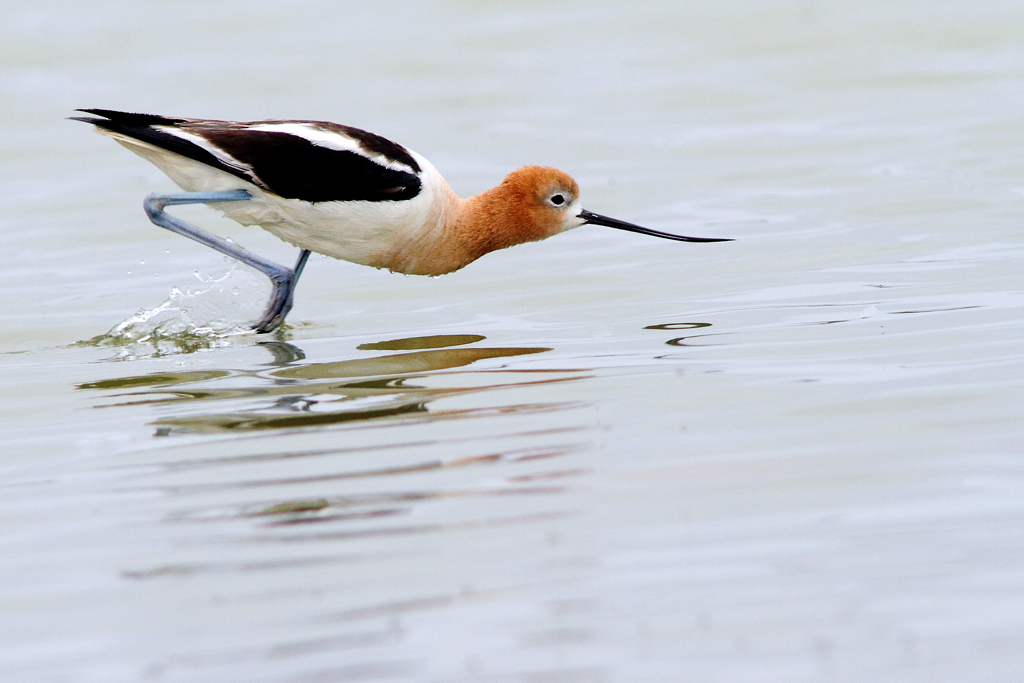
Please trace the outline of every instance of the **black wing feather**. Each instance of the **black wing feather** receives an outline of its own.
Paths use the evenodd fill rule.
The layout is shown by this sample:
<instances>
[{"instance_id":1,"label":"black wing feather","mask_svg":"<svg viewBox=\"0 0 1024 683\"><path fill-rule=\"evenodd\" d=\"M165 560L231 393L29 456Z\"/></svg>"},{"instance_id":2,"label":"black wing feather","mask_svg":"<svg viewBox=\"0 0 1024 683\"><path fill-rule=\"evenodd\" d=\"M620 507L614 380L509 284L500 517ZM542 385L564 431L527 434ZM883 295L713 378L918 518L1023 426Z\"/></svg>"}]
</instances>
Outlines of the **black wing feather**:
<instances>
[{"instance_id":1,"label":"black wing feather","mask_svg":"<svg viewBox=\"0 0 1024 683\"><path fill-rule=\"evenodd\" d=\"M112 123L116 123L124 125L135 126L165 125L170 126L186 123L187 119L165 117L163 116L140 113L134 113L103 109L75 109L79 111L101 117ZM91 122L94 120L76 116L75 120Z\"/></svg>"},{"instance_id":2,"label":"black wing feather","mask_svg":"<svg viewBox=\"0 0 1024 683\"><path fill-rule=\"evenodd\" d=\"M279 196L313 202L332 201L390 201L411 199L419 194L421 182L417 175L381 165L357 152L333 149L317 145L304 138L286 133L240 129L205 130L201 134L215 146L251 168L254 176Z\"/></svg>"},{"instance_id":3,"label":"black wing feather","mask_svg":"<svg viewBox=\"0 0 1024 683\"><path fill-rule=\"evenodd\" d=\"M283 132L249 129L247 124L201 121L98 109L78 110L104 118L71 117L131 137L231 174L283 197L313 202L336 201L395 201L412 199L420 193L422 184L418 175L384 166L357 152L333 149L317 145L302 137ZM354 137L363 148L419 171L419 167L405 148L373 134L343 126L314 122L288 122L293 123L309 123ZM227 164L203 147L153 126L173 127L203 138L248 169Z\"/></svg>"}]
</instances>

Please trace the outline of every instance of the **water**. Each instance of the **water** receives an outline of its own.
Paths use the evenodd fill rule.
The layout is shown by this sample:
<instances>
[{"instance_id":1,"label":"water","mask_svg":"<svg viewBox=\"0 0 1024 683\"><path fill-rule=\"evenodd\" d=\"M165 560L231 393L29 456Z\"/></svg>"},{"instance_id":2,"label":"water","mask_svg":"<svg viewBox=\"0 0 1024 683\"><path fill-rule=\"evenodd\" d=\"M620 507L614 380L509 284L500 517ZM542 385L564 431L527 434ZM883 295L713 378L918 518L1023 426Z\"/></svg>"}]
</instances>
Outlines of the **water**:
<instances>
[{"instance_id":1,"label":"water","mask_svg":"<svg viewBox=\"0 0 1024 683\"><path fill-rule=\"evenodd\" d=\"M1024 369L1022 260L1024 8L1013 2L748 2L727 4L403 3L384 9L350 3L100 3L8 6L0 43L2 118L0 413L3 447L0 505L0 670L15 681L1012 681L1024 674ZM734 237L732 244L680 245L592 227L500 253L442 279L406 278L314 256L303 277L287 331L261 338L231 331L259 310L268 287L259 277L145 221L141 198L173 187L156 169L66 117L78 106L225 118L308 117L364 126L429 157L463 196L485 189L517 165L542 162L573 173L591 210L680 234ZM177 213L283 263L295 250L256 229L234 226L199 206Z\"/></svg>"}]
</instances>

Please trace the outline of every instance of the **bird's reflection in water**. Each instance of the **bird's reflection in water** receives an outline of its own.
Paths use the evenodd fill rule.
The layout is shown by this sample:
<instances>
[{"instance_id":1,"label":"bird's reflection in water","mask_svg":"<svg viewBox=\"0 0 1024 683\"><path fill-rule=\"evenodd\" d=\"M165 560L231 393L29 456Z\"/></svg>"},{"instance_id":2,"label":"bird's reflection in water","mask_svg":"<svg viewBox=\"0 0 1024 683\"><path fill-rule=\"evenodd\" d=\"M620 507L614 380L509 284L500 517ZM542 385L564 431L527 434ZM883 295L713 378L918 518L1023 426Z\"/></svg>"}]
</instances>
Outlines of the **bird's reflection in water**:
<instances>
[{"instance_id":1,"label":"bird's reflection in water","mask_svg":"<svg viewBox=\"0 0 1024 683\"><path fill-rule=\"evenodd\" d=\"M537 387L591 377L591 371L519 368L502 361L548 352L544 347L483 347L481 335L452 335L389 340L361 346L372 357L308 363L302 350L286 341L260 344L272 357L268 363L243 369L203 369L125 377L80 385L80 389L106 393L100 409L143 415L156 425L158 435L193 434L203 438L172 439L163 445L120 456L117 467L125 470L136 488L160 491L167 505L166 522L242 534L237 550L217 547L216 559L184 554L172 564L125 568L124 578L151 579L180 574L290 571L327 562L355 562L350 545L378 538L397 539L432 534L486 534L491 528L538 524L568 514L559 498L569 481L588 472L587 466L566 459L582 452L589 424L578 420L580 401L538 400ZM267 543L287 544L298 552L290 560L266 553ZM411 514L415 509L444 510L422 519ZM457 399L442 407L432 404L443 398Z\"/></svg>"},{"instance_id":2,"label":"bird's reflection in water","mask_svg":"<svg viewBox=\"0 0 1024 683\"><path fill-rule=\"evenodd\" d=\"M551 351L544 347L486 347L466 346L486 339L480 335L443 335L390 340L360 345L361 350L394 351L367 358L352 358L333 362L305 363L305 352L289 342L268 342L258 345L274 356L267 366L244 370L193 370L124 377L79 385L78 389L113 390L113 402L100 407L157 406L164 415L155 420L158 437L180 432L215 432L312 427L428 413L428 405L439 398L511 386L559 382L580 377L587 370L516 370L505 368L443 373L488 360L523 356Z\"/></svg>"}]
</instances>

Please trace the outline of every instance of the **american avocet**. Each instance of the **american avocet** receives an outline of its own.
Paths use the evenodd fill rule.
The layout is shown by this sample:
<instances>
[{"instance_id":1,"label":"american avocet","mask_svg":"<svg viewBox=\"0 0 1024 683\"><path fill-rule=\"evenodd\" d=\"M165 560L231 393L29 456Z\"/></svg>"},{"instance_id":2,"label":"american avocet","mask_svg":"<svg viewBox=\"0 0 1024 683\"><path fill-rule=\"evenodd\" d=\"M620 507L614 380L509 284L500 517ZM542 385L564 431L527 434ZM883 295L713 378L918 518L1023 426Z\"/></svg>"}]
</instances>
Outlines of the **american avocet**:
<instances>
[{"instance_id":1,"label":"american avocet","mask_svg":"<svg viewBox=\"0 0 1024 683\"><path fill-rule=\"evenodd\" d=\"M458 270L488 252L547 237L588 223L674 240L690 242L720 242L728 239L688 237L664 233L589 212L580 206L577 182L554 167L528 166L511 172L499 186L463 201L425 158L387 139L353 127L318 121L280 120L241 122L179 118L96 109L79 109L95 117L77 117L162 169L186 194L150 194L143 203L151 222L202 243L265 273L274 287L264 315L252 325L257 332L268 332L280 325L292 306L293 291L311 251L352 262L408 274L439 275ZM289 270L163 212L167 205L206 203L243 225L258 225L302 250L294 267Z\"/></svg>"}]
</instances>

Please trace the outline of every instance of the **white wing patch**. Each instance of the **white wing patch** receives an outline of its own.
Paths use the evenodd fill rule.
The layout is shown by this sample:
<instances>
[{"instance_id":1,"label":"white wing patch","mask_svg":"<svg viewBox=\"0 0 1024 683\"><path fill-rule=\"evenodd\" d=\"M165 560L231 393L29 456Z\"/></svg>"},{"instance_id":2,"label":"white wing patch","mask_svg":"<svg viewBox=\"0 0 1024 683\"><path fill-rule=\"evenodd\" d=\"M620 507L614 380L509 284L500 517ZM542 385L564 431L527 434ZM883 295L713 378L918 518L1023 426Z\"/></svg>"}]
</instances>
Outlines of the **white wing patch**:
<instances>
[{"instance_id":1,"label":"white wing patch","mask_svg":"<svg viewBox=\"0 0 1024 683\"><path fill-rule=\"evenodd\" d=\"M220 161L226 165L239 170L252 178L252 168L231 156L202 137L185 131L175 127L165 126L153 126L153 128L186 140L210 153Z\"/></svg>"},{"instance_id":2,"label":"white wing patch","mask_svg":"<svg viewBox=\"0 0 1024 683\"><path fill-rule=\"evenodd\" d=\"M336 132L322 130L310 123L267 123L248 126L245 130L284 133L305 139L315 145L338 151L347 151L356 153L380 165L396 171L416 174L415 170L405 164L387 158L381 155L370 153L361 146L358 140Z\"/></svg>"}]
</instances>

